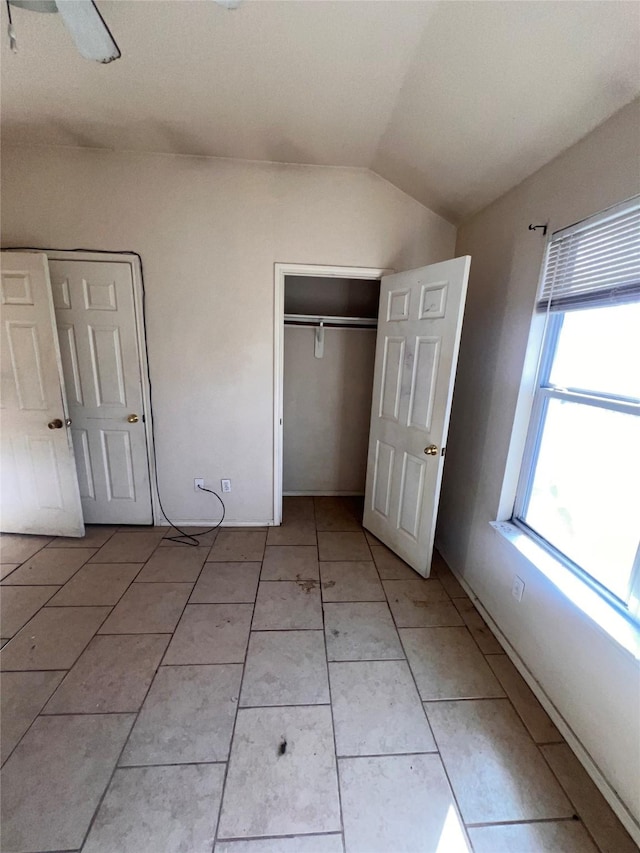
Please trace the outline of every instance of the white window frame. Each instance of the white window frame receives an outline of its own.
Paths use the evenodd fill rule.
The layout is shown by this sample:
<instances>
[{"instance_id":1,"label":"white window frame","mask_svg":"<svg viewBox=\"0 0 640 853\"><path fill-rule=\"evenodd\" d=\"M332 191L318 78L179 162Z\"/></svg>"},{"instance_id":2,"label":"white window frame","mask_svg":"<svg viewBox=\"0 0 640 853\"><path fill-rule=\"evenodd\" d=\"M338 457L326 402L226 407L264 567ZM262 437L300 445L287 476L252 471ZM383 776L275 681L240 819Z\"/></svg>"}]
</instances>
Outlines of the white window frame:
<instances>
[{"instance_id":1,"label":"white window frame","mask_svg":"<svg viewBox=\"0 0 640 853\"><path fill-rule=\"evenodd\" d=\"M611 394L599 393L578 388L561 388L550 383L550 377L564 315L575 309L569 308L565 311L547 312L527 434L517 487L511 522L606 600L617 610L627 616L640 621L640 544L638 548L628 584L626 600L623 601L524 521L530 498L549 400L558 399L618 412L640 416L640 403ZM542 286L553 236L549 236L542 267L541 280Z\"/></svg>"}]
</instances>

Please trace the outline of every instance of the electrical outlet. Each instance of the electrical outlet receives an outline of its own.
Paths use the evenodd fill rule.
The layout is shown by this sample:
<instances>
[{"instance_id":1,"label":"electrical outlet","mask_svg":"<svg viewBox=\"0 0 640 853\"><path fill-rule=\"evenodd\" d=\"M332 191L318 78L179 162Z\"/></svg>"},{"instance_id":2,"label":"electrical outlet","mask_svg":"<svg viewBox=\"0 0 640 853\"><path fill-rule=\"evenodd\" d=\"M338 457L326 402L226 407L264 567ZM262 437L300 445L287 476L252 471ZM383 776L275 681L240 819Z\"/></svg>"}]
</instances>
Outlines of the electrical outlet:
<instances>
[{"instance_id":1,"label":"electrical outlet","mask_svg":"<svg viewBox=\"0 0 640 853\"><path fill-rule=\"evenodd\" d=\"M525 585L524 581L518 576L514 576L512 587L512 595L517 601L521 601L524 593Z\"/></svg>"},{"instance_id":2,"label":"electrical outlet","mask_svg":"<svg viewBox=\"0 0 640 853\"><path fill-rule=\"evenodd\" d=\"M225 493L231 492L231 480L227 479L222 479L221 482L222 492Z\"/></svg>"},{"instance_id":3,"label":"electrical outlet","mask_svg":"<svg viewBox=\"0 0 640 853\"><path fill-rule=\"evenodd\" d=\"M194 478L194 489L197 493L200 489L200 488L204 488L204 479L198 478Z\"/></svg>"}]
</instances>

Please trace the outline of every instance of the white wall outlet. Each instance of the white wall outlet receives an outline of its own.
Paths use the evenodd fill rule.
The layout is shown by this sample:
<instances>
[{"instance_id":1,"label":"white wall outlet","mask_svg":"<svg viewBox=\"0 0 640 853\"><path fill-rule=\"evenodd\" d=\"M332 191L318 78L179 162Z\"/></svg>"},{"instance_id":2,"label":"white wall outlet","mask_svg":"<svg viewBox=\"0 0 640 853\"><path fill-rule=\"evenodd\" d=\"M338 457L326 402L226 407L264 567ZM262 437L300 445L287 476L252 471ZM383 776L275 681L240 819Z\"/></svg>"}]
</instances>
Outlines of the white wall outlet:
<instances>
[{"instance_id":1,"label":"white wall outlet","mask_svg":"<svg viewBox=\"0 0 640 853\"><path fill-rule=\"evenodd\" d=\"M524 581L518 576L514 576L512 587L512 595L517 601L521 601L524 593L525 585Z\"/></svg>"},{"instance_id":2,"label":"white wall outlet","mask_svg":"<svg viewBox=\"0 0 640 853\"><path fill-rule=\"evenodd\" d=\"M231 492L231 480L227 479L222 479L221 482L222 492L225 493Z\"/></svg>"},{"instance_id":3,"label":"white wall outlet","mask_svg":"<svg viewBox=\"0 0 640 853\"><path fill-rule=\"evenodd\" d=\"M204 479L200 478L194 478L194 489L196 492L200 491L200 488L204 488Z\"/></svg>"}]
</instances>

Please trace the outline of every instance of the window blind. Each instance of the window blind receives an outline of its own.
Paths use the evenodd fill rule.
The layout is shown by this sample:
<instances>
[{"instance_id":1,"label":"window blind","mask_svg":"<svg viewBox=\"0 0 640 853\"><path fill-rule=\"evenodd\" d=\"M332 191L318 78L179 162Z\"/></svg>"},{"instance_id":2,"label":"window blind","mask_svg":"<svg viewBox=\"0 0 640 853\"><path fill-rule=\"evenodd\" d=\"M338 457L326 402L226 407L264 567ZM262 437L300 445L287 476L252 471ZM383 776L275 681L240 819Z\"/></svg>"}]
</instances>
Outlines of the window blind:
<instances>
[{"instance_id":1,"label":"window blind","mask_svg":"<svg viewBox=\"0 0 640 853\"><path fill-rule=\"evenodd\" d=\"M537 305L537 311L561 311L621 303L640 300L640 197L554 234L549 245L541 292Z\"/></svg>"}]
</instances>

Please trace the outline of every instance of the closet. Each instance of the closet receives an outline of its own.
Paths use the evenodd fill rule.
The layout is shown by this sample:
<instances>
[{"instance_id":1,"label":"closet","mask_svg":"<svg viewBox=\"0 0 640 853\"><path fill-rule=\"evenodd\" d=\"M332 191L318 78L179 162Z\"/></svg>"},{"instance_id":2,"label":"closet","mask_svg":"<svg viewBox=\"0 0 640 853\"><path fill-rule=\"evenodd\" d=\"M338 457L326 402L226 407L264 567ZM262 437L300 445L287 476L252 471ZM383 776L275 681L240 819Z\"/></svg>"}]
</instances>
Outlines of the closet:
<instances>
[{"instance_id":1,"label":"closet","mask_svg":"<svg viewBox=\"0 0 640 853\"><path fill-rule=\"evenodd\" d=\"M287 275L285 279L284 310L283 427L283 495L363 495L365 485L380 284L380 280L329 277Z\"/></svg>"}]
</instances>

